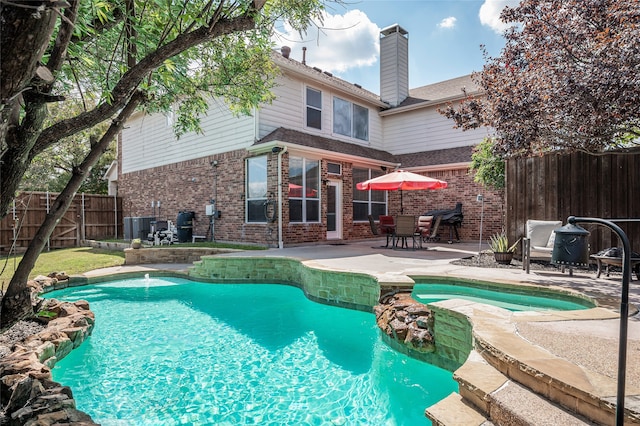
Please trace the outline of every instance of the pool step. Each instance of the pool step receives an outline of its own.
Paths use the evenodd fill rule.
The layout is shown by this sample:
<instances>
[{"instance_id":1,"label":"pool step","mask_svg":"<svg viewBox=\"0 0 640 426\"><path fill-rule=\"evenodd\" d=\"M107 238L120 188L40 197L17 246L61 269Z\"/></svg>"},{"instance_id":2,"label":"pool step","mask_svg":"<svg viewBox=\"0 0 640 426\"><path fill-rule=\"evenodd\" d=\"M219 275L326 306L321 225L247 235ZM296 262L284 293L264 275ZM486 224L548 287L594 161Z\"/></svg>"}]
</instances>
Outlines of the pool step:
<instances>
[{"instance_id":1,"label":"pool step","mask_svg":"<svg viewBox=\"0 0 640 426\"><path fill-rule=\"evenodd\" d=\"M475 426L492 426L494 424L486 419L482 414L466 403L464 399L458 394L454 392L442 400L427 409L425 413L434 426L452 426L456 425Z\"/></svg>"},{"instance_id":2,"label":"pool step","mask_svg":"<svg viewBox=\"0 0 640 426\"><path fill-rule=\"evenodd\" d=\"M478 425L486 426L491 424L517 426L534 425L552 425L575 426L592 425L593 423L556 405L521 385L511 380L486 362L476 351L472 351L467 361L454 374L454 378L459 384L459 394L453 394L444 400L427 409L426 414L435 425Z\"/></svg>"},{"instance_id":3,"label":"pool step","mask_svg":"<svg viewBox=\"0 0 640 426\"><path fill-rule=\"evenodd\" d=\"M616 381L556 356L544 349L532 344L523 344L524 340L513 332L502 333L494 328L488 335L485 328L474 328L474 347L491 366L508 377L514 385L509 388L515 392L516 383L531 394L558 407L562 406L569 413L575 413L576 418L589 420L599 424L611 424L615 414L615 404L611 397L615 392ZM637 424L637 413L633 410L627 411L626 420L632 424ZM566 424L593 424L591 423L569 422ZM511 327L507 324L502 324L505 329Z\"/></svg>"}]
</instances>

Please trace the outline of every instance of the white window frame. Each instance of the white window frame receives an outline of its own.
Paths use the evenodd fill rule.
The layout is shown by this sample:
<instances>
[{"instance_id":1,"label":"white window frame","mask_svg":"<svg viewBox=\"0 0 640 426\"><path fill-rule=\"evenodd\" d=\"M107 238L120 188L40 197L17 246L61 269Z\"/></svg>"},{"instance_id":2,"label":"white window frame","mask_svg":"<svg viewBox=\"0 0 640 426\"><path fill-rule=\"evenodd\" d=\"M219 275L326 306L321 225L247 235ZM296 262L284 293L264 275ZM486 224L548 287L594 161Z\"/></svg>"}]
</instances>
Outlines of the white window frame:
<instances>
[{"instance_id":1,"label":"white window frame","mask_svg":"<svg viewBox=\"0 0 640 426\"><path fill-rule=\"evenodd\" d=\"M301 201L302 215L302 221L294 221L289 216L289 222L292 224L317 223L321 223L322 218L320 208L321 210L321 161L318 159L307 158L303 157L291 156L289 158L290 165L294 162L291 160L302 160L302 180L301 197L293 197L289 196L289 201L290 211L291 213L291 200ZM317 177L318 185L316 197L307 197L307 177L306 170L308 162L313 162L317 163ZM317 210L316 214L318 218L317 220L308 220L307 201L312 201L317 203Z\"/></svg>"},{"instance_id":2,"label":"white window frame","mask_svg":"<svg viewBox=\"0 0 640 426\"><path fill-rule=\"evenodd\" d=\"M354 215L353 220L355 223L360 222L364 222L368 220L367 218L361 219L356 219L355 216L356 211L355 204L367 204L367 215L372 215L372 204L380 205L384 205L384 214L386 214L388 210L388 195L387 191L380 191L376 190L375 192L383 195L384 201L373 200L372 197L373 190L361 191L356 188L357 183L354 177L353 187L354 195L356 191L361 192L367 192L367 200L356 200L354 196L352 198L352 203L354 204L353 213ZM385 174L369 167L360 167L354 166L352 170L367 170L367 178L364 180L368 180L375 177ZM374 170L376 173L372 173Z\"/></svg>"},{"instance_id":3,"label":"white window frame","mask_svg":"<svg viewBox=\"0 0 640 426\"><path fill-rule=\"evenodd\" d=\"M266 217L262 218L262 220L250 220L250 203L254 203L254 206L264 206L264 204L268 199L268 159L266 155L251 157L246 159L245 191L245 223L266 223L267 221ZM252 191L250 187L251 170L250 163L259 161L263 162L257 166L264 166L264 182L258 182L258 184L264 184L264 193L258 193L254 190Z\"/></svg>"},{"instance_id":4,"label":"white window frame","mask_svg":"<svg viewBox=\"0 0 640 426\"><path fill-rule=\"evenodd\" d=\"M306 106L305 111L305 127L312 129L318 130L322 130L322 91L314 88L310 86L306 86L305 91L305 102ZM318 111L320 115L319 120L319 127L309 125L309 109L316 111ZM313 105L309 103L309 91L312 91L318 93L320 100L320 106Z\"/></svg>"},{"instance_id":5,"label":"white window frame","mask_svg":"<svg viewBox=\"0 0 640 426\"><path fill-rule=\"evenodd\" d=\"M345 136L364 141L369 141L369 130L370 126L369 115L369 109L361 105L349 101L334 95L332 104L333 106L333 133ZM356 136L356 130L355 125L357 120L354 117L356 116L356 112L361 110L365 111L367 116L363 117L366 119L366 125L363 137ZM338 108L336 108L336 102L338 101L349 105L347 116L337 116L338 112ZM345 120L347 121L346 125L349 127L348 131L343 132L335 126L339 123L342 124Z\"/></svg>"}]
</instances>

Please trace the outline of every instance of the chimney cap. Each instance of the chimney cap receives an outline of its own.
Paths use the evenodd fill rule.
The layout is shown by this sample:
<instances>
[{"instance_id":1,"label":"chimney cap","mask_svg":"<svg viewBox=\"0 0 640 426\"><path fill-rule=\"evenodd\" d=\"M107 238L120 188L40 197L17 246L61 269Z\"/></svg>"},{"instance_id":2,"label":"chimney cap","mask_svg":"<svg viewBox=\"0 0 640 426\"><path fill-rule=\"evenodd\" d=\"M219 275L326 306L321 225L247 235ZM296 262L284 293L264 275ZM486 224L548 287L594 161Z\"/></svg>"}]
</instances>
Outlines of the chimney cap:
<instances>
[{"instance_id":1,"label":"chimney cap","mask_svg":"<svg viewBox=\"0 0 640 426\"><path fill-rule=\"evenodd\" d=\"M394 33L398 33L401 35L407 35L408 31L403 28L398 24L397 23L382 29L380 32L381 35L386 36L387 36Z\"/></svg>"},{"instance_id":2,"label":"chimney cap","mask_svg":"<svg viewBox=\"0 0 640 426\"><path fill-rule=\"evenodd\" d=\"M289 57L291 51L291 48L288 46L282 46L281 49L282 56L286 58L290 58Z\"/></svg>"}]
</instances>

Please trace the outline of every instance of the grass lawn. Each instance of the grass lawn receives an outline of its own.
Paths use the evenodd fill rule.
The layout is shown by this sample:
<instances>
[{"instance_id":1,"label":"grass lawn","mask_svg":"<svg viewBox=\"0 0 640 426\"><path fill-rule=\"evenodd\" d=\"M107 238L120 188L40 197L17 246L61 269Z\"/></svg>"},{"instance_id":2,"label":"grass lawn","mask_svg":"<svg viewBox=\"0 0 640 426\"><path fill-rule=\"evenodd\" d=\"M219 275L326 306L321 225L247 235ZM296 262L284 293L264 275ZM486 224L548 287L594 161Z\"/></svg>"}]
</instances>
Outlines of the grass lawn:
<instances>
[{"instance_id":1,"label":"grass lawn","mask_svg":"<svg viewBox=\"0 0 640 426\"><path fill-rule=\"evenodd\" d=\"M124 251L109 250L86 247L76 247L78 248L60 249L41 253L29 278L39 275L47 275L52 272L64 272L69 275L80 274L92 270L107 267L124 265ZM0 288L4 291L23 256L17 256L3 257L0 261ZM230 248L249 250L261 250L265 247L211 242L199 242L197 243L180 243L179 247L207 247ZM157 246L163 248L177 247L177 245Z\"/></svg>"},{"instance_id":2,"label":"grass lawn","mask_svg":"<svg viewBox=\"0 0 640 426\"><path fill-rule=\"evenodd\" d=\"M30 278L40 275L46 275L52 272L64 272L70 275L83 273L91 270L105 267L116 266L124 264L124 251L107 250L88 247L79 247L77 248L61 249L41 253L36 262L34 269L31 271ZM0 265L0 283L4 291L22 257L22 255L7 257L2 258Z\"/></svg>"}]
</instances>

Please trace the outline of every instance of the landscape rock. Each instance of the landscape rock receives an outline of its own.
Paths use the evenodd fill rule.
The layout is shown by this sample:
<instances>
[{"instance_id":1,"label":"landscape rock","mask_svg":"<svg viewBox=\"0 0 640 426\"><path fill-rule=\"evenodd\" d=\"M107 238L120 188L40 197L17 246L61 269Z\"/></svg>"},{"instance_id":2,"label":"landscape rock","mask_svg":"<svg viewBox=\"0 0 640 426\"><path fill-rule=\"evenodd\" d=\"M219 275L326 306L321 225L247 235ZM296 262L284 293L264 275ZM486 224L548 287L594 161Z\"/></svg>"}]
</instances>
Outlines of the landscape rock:
<instances>
[{"instance_id":1,"label":"landscape rock","mask_svg":"<svg viewBox=\"0 0 640 426\"><path fill-rule=\"evenodd\" d=\"M435 351L435 344L433 336L433 314L427 306L414 300L409 292L398 292L382 297L379 305L374 306L377 325L385 334L410 350L423 353Z\"/></svg>"},{"instance_id":2,"label":"landscape rock","mask_svg":"<svg viewBox=\"0 0 640 426\"><path fill-rule=\"evenodd\" d=\"M85 301L70 303L51 299L40 303L44 309L55 313L55 318L49 319L48 324L43 326L31 321L21 321L0 336L0 424L9 426L18 425L40 426L45 425L95 425L90 416L76 409L71 389L52 381L51 370L57 361L70 353L72 349L79 346L92 332L95 320L94 314L89 309L89 304ZM36 277L41 279L31 283L28 288L33 291L41 291L42 286L53 285L59 277Z\"/></svg>"}]
</instances>

